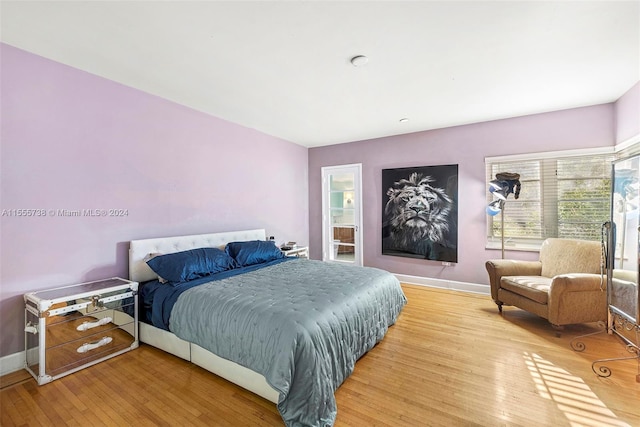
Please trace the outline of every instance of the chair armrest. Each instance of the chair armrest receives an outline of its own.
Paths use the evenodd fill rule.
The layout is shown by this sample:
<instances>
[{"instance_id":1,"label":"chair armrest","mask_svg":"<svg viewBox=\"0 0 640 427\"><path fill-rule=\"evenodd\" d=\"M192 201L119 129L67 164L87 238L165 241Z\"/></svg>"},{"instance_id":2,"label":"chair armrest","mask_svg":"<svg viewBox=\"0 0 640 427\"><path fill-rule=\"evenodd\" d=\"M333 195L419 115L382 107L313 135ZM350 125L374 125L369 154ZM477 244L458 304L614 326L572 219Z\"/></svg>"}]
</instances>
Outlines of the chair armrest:
<instances>
[{"instance_id":1,"label":"chair armrest","mask_svg":"<svg viewBox=\"0 0 640 427\"><path fill-rule=\"evenodd\" d=\"M497 294L500 285L501 276L540 276L542 269L541 261L506 260L502 259L487 260L485 266L488 273L490 282L492 299L498 303Z\"/></svg>"},{"instance_id":2,"label":"chair armrest","mask_svg":"<svg viewBox=\"0 0 640 427\"><path fill-rule=\"evenodd\" d=\"M549 294L550 298L555 295L559 295L566 292L594 291L596 290L606 292L607 277L599 274L579 273L574 273L572 274L564 274L556 276L553 279L550 287Z\"/></svg>"},{"instance_id":3,"label":"chair armrest","mask_svg":"<svg viewBox=\"0 0 640 427\"><path fill-rule=\"evenodd\" d=\"M606 320L606 315L607 295L606 288L607 278L599 274L577 273L571 274L563 274L554 277L550 287L548 300L549 316L548 320L554 324L582 323L585 320L579 321L572 321L570 318L581 315L576 312L582 312L582 317L589 312L594 313L590 316L594 319L589 321Z\"/></svg>"}]
</instances>

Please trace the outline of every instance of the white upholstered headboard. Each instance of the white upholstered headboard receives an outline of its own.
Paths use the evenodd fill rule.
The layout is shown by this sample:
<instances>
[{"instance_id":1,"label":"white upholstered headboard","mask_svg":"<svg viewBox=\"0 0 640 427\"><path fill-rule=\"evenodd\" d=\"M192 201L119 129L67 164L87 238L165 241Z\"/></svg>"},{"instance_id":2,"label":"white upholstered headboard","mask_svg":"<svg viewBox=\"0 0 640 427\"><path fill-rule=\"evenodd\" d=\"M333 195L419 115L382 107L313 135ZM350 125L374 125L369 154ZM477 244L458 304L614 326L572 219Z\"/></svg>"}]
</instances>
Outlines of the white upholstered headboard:
<instances>
[{"instance_id":1,"label":"white upholstered headboard","mask_svg":"<svg viewBox=\"0 0 640 427\"><path fill-rule=\"evenodd\" d=\"M142 282L156 279L158 275L149 268L144 259L148 254L153 253L168 254L197 248L208 247L217 247L223 249L228 242L236 241L265 240L266 234L265 229L254 229L237 231L195 235L182 236L136 240L130 241L129 256L129 279L138 282Z\"/></svg>"}]
</instances>

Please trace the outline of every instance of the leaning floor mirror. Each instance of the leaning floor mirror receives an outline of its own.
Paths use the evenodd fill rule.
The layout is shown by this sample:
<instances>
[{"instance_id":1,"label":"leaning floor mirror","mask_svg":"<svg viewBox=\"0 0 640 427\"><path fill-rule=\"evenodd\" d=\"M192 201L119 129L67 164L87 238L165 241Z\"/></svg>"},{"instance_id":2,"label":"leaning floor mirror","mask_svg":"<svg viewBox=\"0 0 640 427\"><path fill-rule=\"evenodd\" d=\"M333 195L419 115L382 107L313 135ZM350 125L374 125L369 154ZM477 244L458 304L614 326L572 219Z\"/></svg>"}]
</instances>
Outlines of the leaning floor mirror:
<instances>
[{"instance_id":1,"label":"leaning floor mirror","mask_svg":"<svg viewBox=\"0 0 640 427\"><path fill-rule=\"evenodd\" d=\"M636 379L640 383L640 296L638 291L640 254L640 224L639 220L640 204L640 155L614 162L612 168L611 195L611 220L603 224L603 256L606 267L607 283L608 321L606 327L607 332L618 336L632 355L627 357L620 357L595 360L592 365L593 371L601 377L609 377L612 373L608 363L638 358L639 369ZM574 350L583 351L585 347L581 336L572 340L571 345Z\"/></svg>"},{"instance_id":2,"label":"leaning floor mirror","mask_svg":"<svg viewBox=\"0 0 640 427\"><path fill-rule=\"evenodd\" d=\"M639 277L639 260L640 234L639 230L640 194L640 155L630 158L618 161L613 164L612 181L612 189L611 228L609 234L609 255L610 259L608 275L609 330L622 338L632 352L638 357L640 342L640 303L638 287Z\"/></svg>"}]
</instances>

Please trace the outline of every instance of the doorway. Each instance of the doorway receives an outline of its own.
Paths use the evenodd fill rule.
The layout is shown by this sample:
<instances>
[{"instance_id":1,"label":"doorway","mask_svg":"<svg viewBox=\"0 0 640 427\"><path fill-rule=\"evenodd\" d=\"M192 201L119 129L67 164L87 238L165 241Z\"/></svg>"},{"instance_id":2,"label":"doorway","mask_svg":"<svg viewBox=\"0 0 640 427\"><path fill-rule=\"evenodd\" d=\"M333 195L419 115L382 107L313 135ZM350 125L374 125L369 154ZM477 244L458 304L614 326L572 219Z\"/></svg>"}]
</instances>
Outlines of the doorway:
<instances>
[{"instance_id":1,"label":"doorway","mask_svg":"<svg viewBox=\"0 0 640 427\"><path fill-rule=\"evenodd\" d=\"M361 185L361 164L352 164L348 165L322 167L322 207L323 211L322 232L323 261L329 261L362 266L362 240L361 236L362 208Z\"/></svg>"}]
</instances>

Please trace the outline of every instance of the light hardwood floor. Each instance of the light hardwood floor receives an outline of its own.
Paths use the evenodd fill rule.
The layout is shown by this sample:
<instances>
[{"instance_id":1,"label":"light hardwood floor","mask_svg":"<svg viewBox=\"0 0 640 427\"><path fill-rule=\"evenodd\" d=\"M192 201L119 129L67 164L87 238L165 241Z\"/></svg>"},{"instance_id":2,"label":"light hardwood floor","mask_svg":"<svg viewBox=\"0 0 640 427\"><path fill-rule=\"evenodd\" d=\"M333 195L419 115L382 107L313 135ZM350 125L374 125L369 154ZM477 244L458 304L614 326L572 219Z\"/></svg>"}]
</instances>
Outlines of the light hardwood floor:
<instances>
[{"instance_id":1,"label":"light hardwood floor","mask_svg":"<svg viewBox=\"0 0 640 427\"><path fill-rule=\"evenodd\" d=\"M546 321L516 308L506 306L502 317L488 296L403 285L409 302L385 339L358 362L354 372L336 392L338 411L337 426L640 426L640 383L636 382L640 367L636 360L608 363L614 374L608 378L598 378L590 368L594 359L630 356L619 339L604 333L585 338L586 350L580 354L569 347L571 338L599 329L594 325L568 326L559 337ZM193 365L148 346L142 345L138 349L40 387L31 378L3 388L0 394L1 426L71 425L75 426L124 425L211 426L283 426L275 405Z\"/></svg>"}]
</instances>

